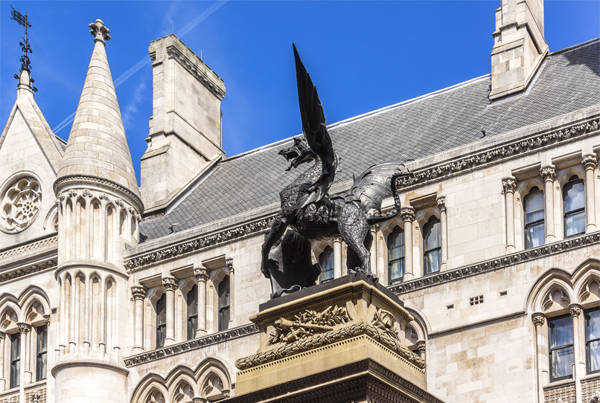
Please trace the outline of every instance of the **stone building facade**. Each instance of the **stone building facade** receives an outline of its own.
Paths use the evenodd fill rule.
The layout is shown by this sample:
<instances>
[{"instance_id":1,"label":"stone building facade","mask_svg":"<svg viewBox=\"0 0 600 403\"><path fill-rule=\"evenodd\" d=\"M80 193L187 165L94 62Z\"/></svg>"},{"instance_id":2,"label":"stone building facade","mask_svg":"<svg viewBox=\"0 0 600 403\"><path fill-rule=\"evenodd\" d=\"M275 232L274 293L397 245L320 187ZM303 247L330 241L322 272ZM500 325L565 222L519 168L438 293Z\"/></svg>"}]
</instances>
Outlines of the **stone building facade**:
<instances>
[{"instance_id":1,"label":"stone building facade","mask_svg":"<svg viewBox=\"0 0 600 403\"><path fill-rule=\"evenodd\" d=\"M84 86L67 144L54 135L36 103L28 71L22 71L14 105L0 140L0 402L211 402L235 395L236 359L257 351L259 330L248 320L269 297L269 285L260 272L260 249L264 234L279 207L278 191L295 177L278 151L290 145L291 138L228 158L221 147L221 101L225 95L224 81L174 35L151 42L149 52L153 68L153 107L147 149L141 160L141 187L137 184L106 53L109 31L99 19L91 25L93 50ZM497 10L490 74L426 95L330 125L335 150L343 158L333 193L349 189L354 174L377 162L413 159L408 165L415 175L395 184L403 207L399 216L374 227L371 261L381 284L399 296L414 319L403 336L426 363L427 392L446 402L591 402L600 399L600 141L600 40L594 40L550 54L543 36L543 0L505 0ZM322 263L321 283L345 275L346 246L338 238L313 242L314 260Z\"/></svg>"}]
</instances>

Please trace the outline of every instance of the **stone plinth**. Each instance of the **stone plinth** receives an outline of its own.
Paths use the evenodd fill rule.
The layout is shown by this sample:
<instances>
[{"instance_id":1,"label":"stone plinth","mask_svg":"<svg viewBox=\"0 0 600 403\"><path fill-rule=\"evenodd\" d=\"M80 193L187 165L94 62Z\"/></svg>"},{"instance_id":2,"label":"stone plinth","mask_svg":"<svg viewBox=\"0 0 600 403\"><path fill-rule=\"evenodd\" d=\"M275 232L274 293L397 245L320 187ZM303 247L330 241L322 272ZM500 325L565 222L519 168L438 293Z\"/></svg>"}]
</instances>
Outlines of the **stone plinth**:
<instances>
[{"instance_id":1,"label":"stone plinth","mask_svg":"<svg viewBox=\"0 0 600 403\"><path fill-rule=\"evenodd\" d=\"M259 313L250 318L260 329L260 346L256 354L236 360L238 372L233 402L258 401L321 401L440 402L426 391L425 361L408 349L404 334L407 325L413 318L396 296L371 278L361 274L353 274L261 304Z\"/></svg>"}]
</instances>

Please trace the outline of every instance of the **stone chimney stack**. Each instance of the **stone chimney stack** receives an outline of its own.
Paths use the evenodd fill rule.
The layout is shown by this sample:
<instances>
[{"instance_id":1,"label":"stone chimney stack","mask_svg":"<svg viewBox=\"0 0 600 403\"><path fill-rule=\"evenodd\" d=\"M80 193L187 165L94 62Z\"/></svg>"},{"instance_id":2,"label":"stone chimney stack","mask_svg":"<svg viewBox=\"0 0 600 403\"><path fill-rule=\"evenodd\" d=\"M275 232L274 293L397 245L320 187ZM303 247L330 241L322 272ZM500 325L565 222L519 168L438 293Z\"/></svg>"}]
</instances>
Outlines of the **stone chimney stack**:
<instances>
[{"instance_id":1,"label":"stone chimney stack","mask_svg":"<svg viewBox=\"0 0 600 403\"><path fill-rule=\"evenodd\" d=\"M225 94L225 86L223 80L214 72L182 42L173 34L151 42L149 52L153 68L153 110L149 125L148 147L141 159L141 193L147 212L159 210L168 206L185 188L214 162L224 156L221 134L221 102Z\"/></svg>"},{"instance_id":2,"label":"stone chimney stack","mask_svg":"<svg viewBox=\"0 0 600 403\"><path fill-rule=\"evenodd\" d=\"M532 79L548 51L548 47L544 39L544 7L543 0L501 0L501 6L496 10L495 19L494 44L491 56L491 91L489 95L490 100L495 99L524 90Z\"/></svg>"}]
</instances>

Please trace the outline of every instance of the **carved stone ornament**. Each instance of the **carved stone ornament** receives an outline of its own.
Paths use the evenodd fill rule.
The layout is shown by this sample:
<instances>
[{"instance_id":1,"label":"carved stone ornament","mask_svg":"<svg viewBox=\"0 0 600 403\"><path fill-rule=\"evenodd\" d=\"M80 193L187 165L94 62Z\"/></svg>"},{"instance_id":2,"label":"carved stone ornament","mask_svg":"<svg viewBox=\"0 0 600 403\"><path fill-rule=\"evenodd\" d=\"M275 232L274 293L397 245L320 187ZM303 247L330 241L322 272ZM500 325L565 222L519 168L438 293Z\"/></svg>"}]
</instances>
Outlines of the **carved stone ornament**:
<instances>
[{"instance_id":1,"label":"carved stone ornament","mask_svg":"<svg viewBox=\"0 0 600 403\"><path fill-rule=\"evenodd\" d=\"M502 179L503 194L504 193L514 193L516 189L516 179L513 177L507 177Z\"/></svg>"},{"instance_id":2,"label":"carved stone ornament","mask_svg":"<svg viewBox=\"0 0 600 403\"><path fill-rule=\"evenodd\" d=\"M544 181L553 181L556 177L556 170L554 166L545 166L540 169L540 174L542 177Z\"/></svg>"},{"instance_id":3,"label":"carved stone ornament","mask_svg":"<svg viewBox=\"0 0 600 403\"><path fill-rule=\"evenodd\" d=\"M446 210L446 200L444 196L441 196L436 199L436 203L438 208L440 212L445 212Z\"/></svg>"},{"instance_id":4,"label":"carved stone ornament","mask_svg":"<svg viewBox=\"0 0 600 403\"><path fill-rule=\"evenodd\" d=\"M586 170L588 169L592 169L593 171L597 165L597 158L595 154L587 154L585 155L584 155L582 160L582 164Z\"/></svg>"},{"instance_id":5,"label":"carved stone ornament","mask_svg":"<svg viewBox=\"0 0 600 403\"><path fill-rule=\"evenodd\" d=\"M2 199L0 207L0 228L3 232L10 233L17 233L23 231L33 223L39 212L42 198L41 188L39 182L34 178L30 176L25 176L15 180L7 186L2 195Z\"/></svg>"},{"instance_id":6,"label":"carved stone ornament","mask_svg":"<svg viewBox=\"0 0 600 403\"><path fill-rule=\"evenodd\" d=\"M394 339L399 339L398 334L395 328L396 322L393 315L389 312L383 309L378 308L375 313L371 322L373 326L383 332L388 336Z\"/></svg>"},{"instance_id":7,"label":"carved stone ornament","mask_svg":"<svg viewBox=\"0 0 600 403\"><path fill-rule=\"evenodd\" d=\"M96 21L92 23L88 24L90 31L91 35L94 36L94 41L101 41L103 44L106 41L111 39L110 31L104 24L102 20L96 18Z\"/></svg>"},{"instance_id":8,"label":"carved stone ornament","mask_svg":"<svg viewBox=\"0 0 600 403\"><path fill-rule=\"evenodd\" d=\"M400 211L401 218L403 222L412 222L416 219L414 207L408 206L406 207L402 207Z\"/></svg>"},{"instance_id":9,"label":"carved stone ornament","mask_svg":"<svg viewBox=\"0 0 600 403\"><path fill-rule=\"evenodd\" d=\"M532 322L533 322L535 326L543 326L544 324L546 319L544 314L542 313L537 312L532 314Z\"/></svg>"},{"instance_id":10,"label":"carved stone ornament","mask_svg":"<svg viewBox=\"0 0 600 403\"><path fill-rule=\"evenodd\" d=\"M572 304L568 306L569 312L569 314L573 317L577 317L582 313L582 309L581 305L577 304Z\"/></svg>"},{"instance_id":11,"label":"carved stone ornament","mask_svg":"<svg viewBox=\"0 0 600 403\"><path fill-rule=\"evenodd\" d=\"M280 342L289 343L311 335L327 332L333 330L335 326L349 321L348 314L346 308L335 305L327 307L324 311L318 312L309 309L295 315L294 320L290 320L283 318L276 320L274 324L275 332L270 334L269 341L272 345Z\"/></svg>"},{"instance_id":12,"label":"carved stone ornament","mask_svg":"<svg viewBox=\"0 0 600 403\"><path fill-rule=\"evenodd\" d=\"M142 286L132 286L131 288L132 296L134 300L142 300L145 298L146 294L146 289Z\"/></svg>"},{"instance_id":13,"label":"carved stone ornament","mask_svg":"<svg viewBox=\"0 0 600 403\"><path fill-rule=\"evenodd\" d=\"M177 282L175 278L171 277L166 277L162 278L162 284L165 289L169 291L174 291L177 287Z\"/></svg>"}]
</instances>

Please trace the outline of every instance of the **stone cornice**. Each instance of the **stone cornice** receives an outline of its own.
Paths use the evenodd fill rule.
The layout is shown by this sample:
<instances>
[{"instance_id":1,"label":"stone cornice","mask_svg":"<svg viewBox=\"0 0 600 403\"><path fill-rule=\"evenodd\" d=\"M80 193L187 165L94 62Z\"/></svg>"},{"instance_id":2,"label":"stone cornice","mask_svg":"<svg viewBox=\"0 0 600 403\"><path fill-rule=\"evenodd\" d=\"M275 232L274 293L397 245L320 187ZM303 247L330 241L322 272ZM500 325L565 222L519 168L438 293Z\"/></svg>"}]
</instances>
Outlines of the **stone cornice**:
<instances>
[{"instance_id":1,"label":"stone cornice","mask_svg":"<svg viewBox=\"0 0 600 403\"><path fill-rule=\"evenodd\" d=\"M132 367L159 360L172 356L184 353L220 343L258 333L258 328L253 324L248 324L216 333L211 334L183 342L131 356L125 358L124 363L126 367Z\"/></svg>"},{"instance_id":2,"label":"stone cornice","mask_svg":"<svg viewBox=\"0 0 600 403\"><path fill-rule=\"evenodd\" d=\"M33 262L26 265L21 266L17 267L4 271L0 273L0 283L23 277L43 271L55 269L57 265L57 261L56 256L51 256L38 261Z\"/></svg>"},{"instance_id":3,"label":"stone cornice","mask_svg":"<svg viewBox=\"0 0 600 403\"><path fill-rule=\"evenodd\" d=\"M562 127L544 131L508 142L480 151L448 161L415 170L412 176L402 176L395 178L396 184L396 189L404 191L424 184L441 180L481 167L519 157L549 147L573 141L596 132L600 129L600 118L596 116L582 121L578 121Z\"/></svg>"},{"instance_id":4,"label":"stone cornice","mask_svg":"<svg viewBox=\"0 0 600 403\"><path fill-rule=\"evenodd\" d=\"M19 245L12 248L5 249L0 251L0 263L1 261L3 266L5 262L23 256L29 257L33 255L36 255L40 252L44 252L48 250L56 249L58 239L56 233L43 238Z\"/></svg>"},{"instance_id":5,"label":"stone cornice","mask_svg":"<svg viewBox=\"0 0 600 403\"><path fill-rule=\"evenodd\" d=\"M469 265L446 271L439 272L435 274L422 277L402 283L390 286L389 289L396 294L402 294L462 279L480 274L497 270L538 259L569 251L591 245L600 243L600 231L544 245L536 248L529 249L506 255Z\"/></svg>"},{"instance_id":6,"label":"stone cornice","mask_svg":"<svg viewBox=\"0 0 600 403\"><path fill-rule=\"evenodd\" d=\"M202 62L204 68L210 71L217 79L211 78L203 69L198 67L196 63L192 62L182 51L173 45L171 45L166 48L168 57L171 57L175 60L189 73L202 83L221 101L225 95L224 83L211 69Z\"/></svg>"}]
</instances>

